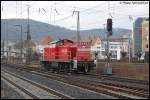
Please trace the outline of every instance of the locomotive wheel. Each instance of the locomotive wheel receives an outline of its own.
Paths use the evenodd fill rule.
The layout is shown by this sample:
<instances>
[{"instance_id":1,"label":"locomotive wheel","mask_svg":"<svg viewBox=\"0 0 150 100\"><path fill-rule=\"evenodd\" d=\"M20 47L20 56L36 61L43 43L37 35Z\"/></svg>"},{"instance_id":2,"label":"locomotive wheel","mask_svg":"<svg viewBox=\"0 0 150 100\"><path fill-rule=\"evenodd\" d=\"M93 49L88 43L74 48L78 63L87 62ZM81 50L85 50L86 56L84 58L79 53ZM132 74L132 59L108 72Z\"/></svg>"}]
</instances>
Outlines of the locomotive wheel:
<instances>
[{"instance_id":1,"label":"locomotive wheel","mask_svg":"<svg viewBox=\"0 0 150 100\"><path fill-rule=\"evenodd\" d=\"M85 74L89 71L88 64L84 64L84 72Z\"/></svg>"},{"instance_id":2,"label":"locomotive wheel","mask_svg":"<svg viewBox=\"0 0 150 100\"><path fill-rule=\"evenodd\" d=\"M44 64L42 63L40 63L41 66L44 70Z\"/></svg>"},{"instance_id":3,"label":"locomotive wheel","mask_svg":"<svg viewBox=\"0 0 150 100\"><path fill-rule=\"evenodd\" d=\"M60 73L61 67L61 65L59 64L57 69L57 73Z\"/></svg>"},{"instance_id":4,"label":"locomotive wheel","mask_svg":"<svg viewBox=\"0 0 150 100\"><path fill-rule=\"evenodd\" d=\"M52 69L52 73L56 72L54 71L56 70Z\"/></svg>"},{"instance_id":5,"label":"locomotive wheel","mask_svg":"<svg viewBox=\"0 0 150 100\"><path fill-rule=\"evenodd\" d=\"M65 73L68 73L69 72L68 68L69 69L67 64L64 64L65 68L64 66Z\"/></svg>"},{"instance_id":6,"label":"locomotive wheel","mask_svg":"<svg viewBox=\"0 0 150 100\"><path fill-rule=\"evenodd\" d=\"M78 74L78 70L75 70L74 73L77 74Z\"/></svg>"},{"instance_id":7,"label":"locomotive wheel","mask_svg":"<svg viewBox=\"0 0 150 100\"><path fill-rule=\"evenodd\" d=\"M47 72L48 68L48 65L46 64L45 63L44 68Z\"/></svg>"},{"instance_id":8,"label":"locomotive wheel","mask_svg":"<svg viewBox=\"0 0 150 100\"><path fill-rule=\"evenodd\" d=\"M65 64L65 73L70 74L71 73L70 70L69 64Z\"/></svg>"}]
</instances>

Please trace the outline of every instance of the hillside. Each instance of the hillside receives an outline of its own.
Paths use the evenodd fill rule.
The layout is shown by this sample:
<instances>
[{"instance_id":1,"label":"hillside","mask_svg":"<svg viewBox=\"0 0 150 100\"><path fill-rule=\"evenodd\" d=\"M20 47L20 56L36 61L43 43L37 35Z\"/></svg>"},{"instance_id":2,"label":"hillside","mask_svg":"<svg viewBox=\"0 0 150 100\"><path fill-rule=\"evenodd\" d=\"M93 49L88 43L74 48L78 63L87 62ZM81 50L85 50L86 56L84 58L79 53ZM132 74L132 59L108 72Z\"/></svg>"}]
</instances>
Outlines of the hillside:
<instances>
[{"instance_id":1,"label":"hillside","mask_svg":"<svg viewBox=\"0 0 150 100\"><path fill-rule=\"evenodd\" d=\"M56 26L41 22L33 20L30 20L30 31L32 38L33 41L39 41L42 37L49 36L55 39L64 38L68 38L75 37L76 35L76 31L68 29L67 29L63 27ZM9 40L19 40L20 38L20 31L19 27L13 26L16 25L21 24L23 27L23 36L25 40L26 38L26 33L25 33L27 30L27 20L25 19L1 19L1 39L6 39L7 29L7 21L8 23L8 34ZM103 38L105 38L106 34L105 35L104 29L92 29L90 30L82 30L80 31L80 35L94 35L94 34ZM114 29L113 32L113 36L111 36L112 38L115 37L121 37L123 35L128 35L126 34L132 31L125 29Z\"/></svg>"}]
</instances>

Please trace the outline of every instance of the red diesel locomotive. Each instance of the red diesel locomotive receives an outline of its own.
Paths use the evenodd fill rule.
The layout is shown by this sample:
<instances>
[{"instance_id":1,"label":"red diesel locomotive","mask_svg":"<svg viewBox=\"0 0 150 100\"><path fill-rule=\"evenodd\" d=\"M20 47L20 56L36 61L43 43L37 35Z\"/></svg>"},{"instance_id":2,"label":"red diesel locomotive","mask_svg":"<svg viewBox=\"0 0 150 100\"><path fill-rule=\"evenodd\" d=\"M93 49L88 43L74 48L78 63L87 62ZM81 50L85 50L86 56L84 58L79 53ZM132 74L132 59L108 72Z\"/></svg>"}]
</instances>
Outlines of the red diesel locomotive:
<instances>
[{"instance_id":1,"label":"red diesel locomotive","mask_svg":"<svg viewBox=\"0 0 150 100\"><path fill-rule=\"evenodd\" d=\"M74 44L74 42L70 40L66 39L64 39L56 42L55 45L44 48L43 60L41 61L42 67L43 65L45 69L54 71L58 72L63 71L69 72L68 73L73 71L76 72L82 72L86 73L89 72L94 65L94 61L91 58L91 53L90 49L91 49L90 45L82 43L83 44L78 45Z\"/></svg>"}]
</instances>

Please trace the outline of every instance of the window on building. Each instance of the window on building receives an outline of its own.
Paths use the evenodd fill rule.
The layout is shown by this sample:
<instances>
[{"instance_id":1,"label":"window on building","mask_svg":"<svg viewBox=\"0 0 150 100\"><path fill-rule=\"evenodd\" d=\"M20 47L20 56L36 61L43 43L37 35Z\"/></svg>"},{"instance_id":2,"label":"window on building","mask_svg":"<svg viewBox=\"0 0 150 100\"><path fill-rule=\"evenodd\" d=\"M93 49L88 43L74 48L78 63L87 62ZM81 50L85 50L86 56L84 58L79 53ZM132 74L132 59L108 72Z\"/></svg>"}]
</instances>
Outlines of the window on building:
<instances>
[{"instance_id":1,"label":"window on building","mask_svg":"<svg viewBox=\"0 0 150 100\"><path fill-rule=\"evenodd\" d=\"M105 44L105 49L107 46L107 44Z\"/></svg>"},{"instance_id":2,"label":"window on building","mask_svg":"<svg viewBox=\"0 0 150 100\"><path fill-rule=\"evenodd\" d=\"M115 44L114 48L116 49L117 47Z\"/></svg>"},{"instance_id":3,"label":"window on building","mask_svg":"<svg viewBox=\"0 0 150 100\"><path fill-rule=\"evenodd\" d=\"M7 47L10 49L8 50L11 50L11 46Z\"/></svg>"},{"instance_id":4,"label":"window on building","mask_svg":"<svg viewBox=\"0 0 150 100\"><path fill-rule=\"evenodd\" d=\"M102 44L102 48L105 48L105 44Z\"/></svg>"},{"instance_id":5,"label":"window on building","mask_svg":"<svg viewBox=\"0 0 150 100\"><path fill-rule=\"evenodd\" d=\"M111 58L115 58L116 60L117 56L117 51L110 51L111 53Z\"/></svg>"},{"instance_id":6,"label":"window on building","mask_svg":"<svg viewBox=\"0 0 150 100\"><path fill-rule=\"evenodd\" d=\"M110 48L113 48L113 46L110 46Z\"/></svg>"},{"instance_id":7,"label":"window on building","mask_svg":"<svg viewBox=\"0 0 150 100\"><path fill-rule=\"evenodd\" d=\"M148 31L149 27L146 27L146 31Z\"/></svg>"},{"instance_id":8,"label":"window on building","mask_svg":"<svg viewBox=\"0 0 150 100\"><path fill-rule=\"evenodd\" d=\"M112 51L111 53L114 55L118 54L117 53L117 51Z\"/></svg>"},{"instance_id":9,"label":"window on building","mask_svg":"<svg viewBox=\"0 0 150 100\"><path fill-rule=\"evenodd\" d=\"M111 57L116 59L117 57L117 55L112 55Z\"/></svg>"},{"instance_id":10,"label":"window on building","mask_svg":"<svg viewBox=\"0 0 150 100\"><path fill-rule=\"evenodd\" d=\"M100 46L98 46L97 49L100 49Z\"/></svg>"},{"instance_id":11,"label":"window on building","mask_svg":"<svg viewBox=\"0 0 150 100\"><path fill-rule=\"evenodd\" d=\"M105 56L105 51L102 51L102 55Z\"/></svg>"},{"instance_id":12,"label":"window on building","mask_svg":"<svg viewBox=\"0 0 150 100\"><path fill-rule=\"evenodd\" d=\"M146 44L146 48L148 48L148 44Z\"/></svg>"},{"instance_id":13,"label":"window on building","mask_svg":"<svg viewBox=\"0 0 150 100\"><path fill-rule=\"evenodd\" d=\"M122 46L120 46L120 49L122 49Z\"/></svg>"}]
</instances>

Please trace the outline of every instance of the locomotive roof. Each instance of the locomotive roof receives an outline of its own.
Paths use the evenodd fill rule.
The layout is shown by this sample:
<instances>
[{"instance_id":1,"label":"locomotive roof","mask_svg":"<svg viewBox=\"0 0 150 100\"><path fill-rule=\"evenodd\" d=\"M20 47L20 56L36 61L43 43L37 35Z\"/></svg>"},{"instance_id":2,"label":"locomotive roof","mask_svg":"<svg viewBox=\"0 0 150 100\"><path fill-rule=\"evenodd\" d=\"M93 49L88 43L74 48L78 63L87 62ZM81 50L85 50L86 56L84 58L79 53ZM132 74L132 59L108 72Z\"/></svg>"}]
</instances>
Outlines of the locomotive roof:
<instances>
[{"instance_id":1,"label":"locomotive roof","mask_svg":"<svg viewBox=\"0 0 150 100\"><path fill-rule=\"evenodd\" d=\"M64 40L66 40L71 43L75 43L71 40L67 39L60 39L50 42L50 44L54 44L62 42L62 44Z\"/></svg>"}]
</instances>

